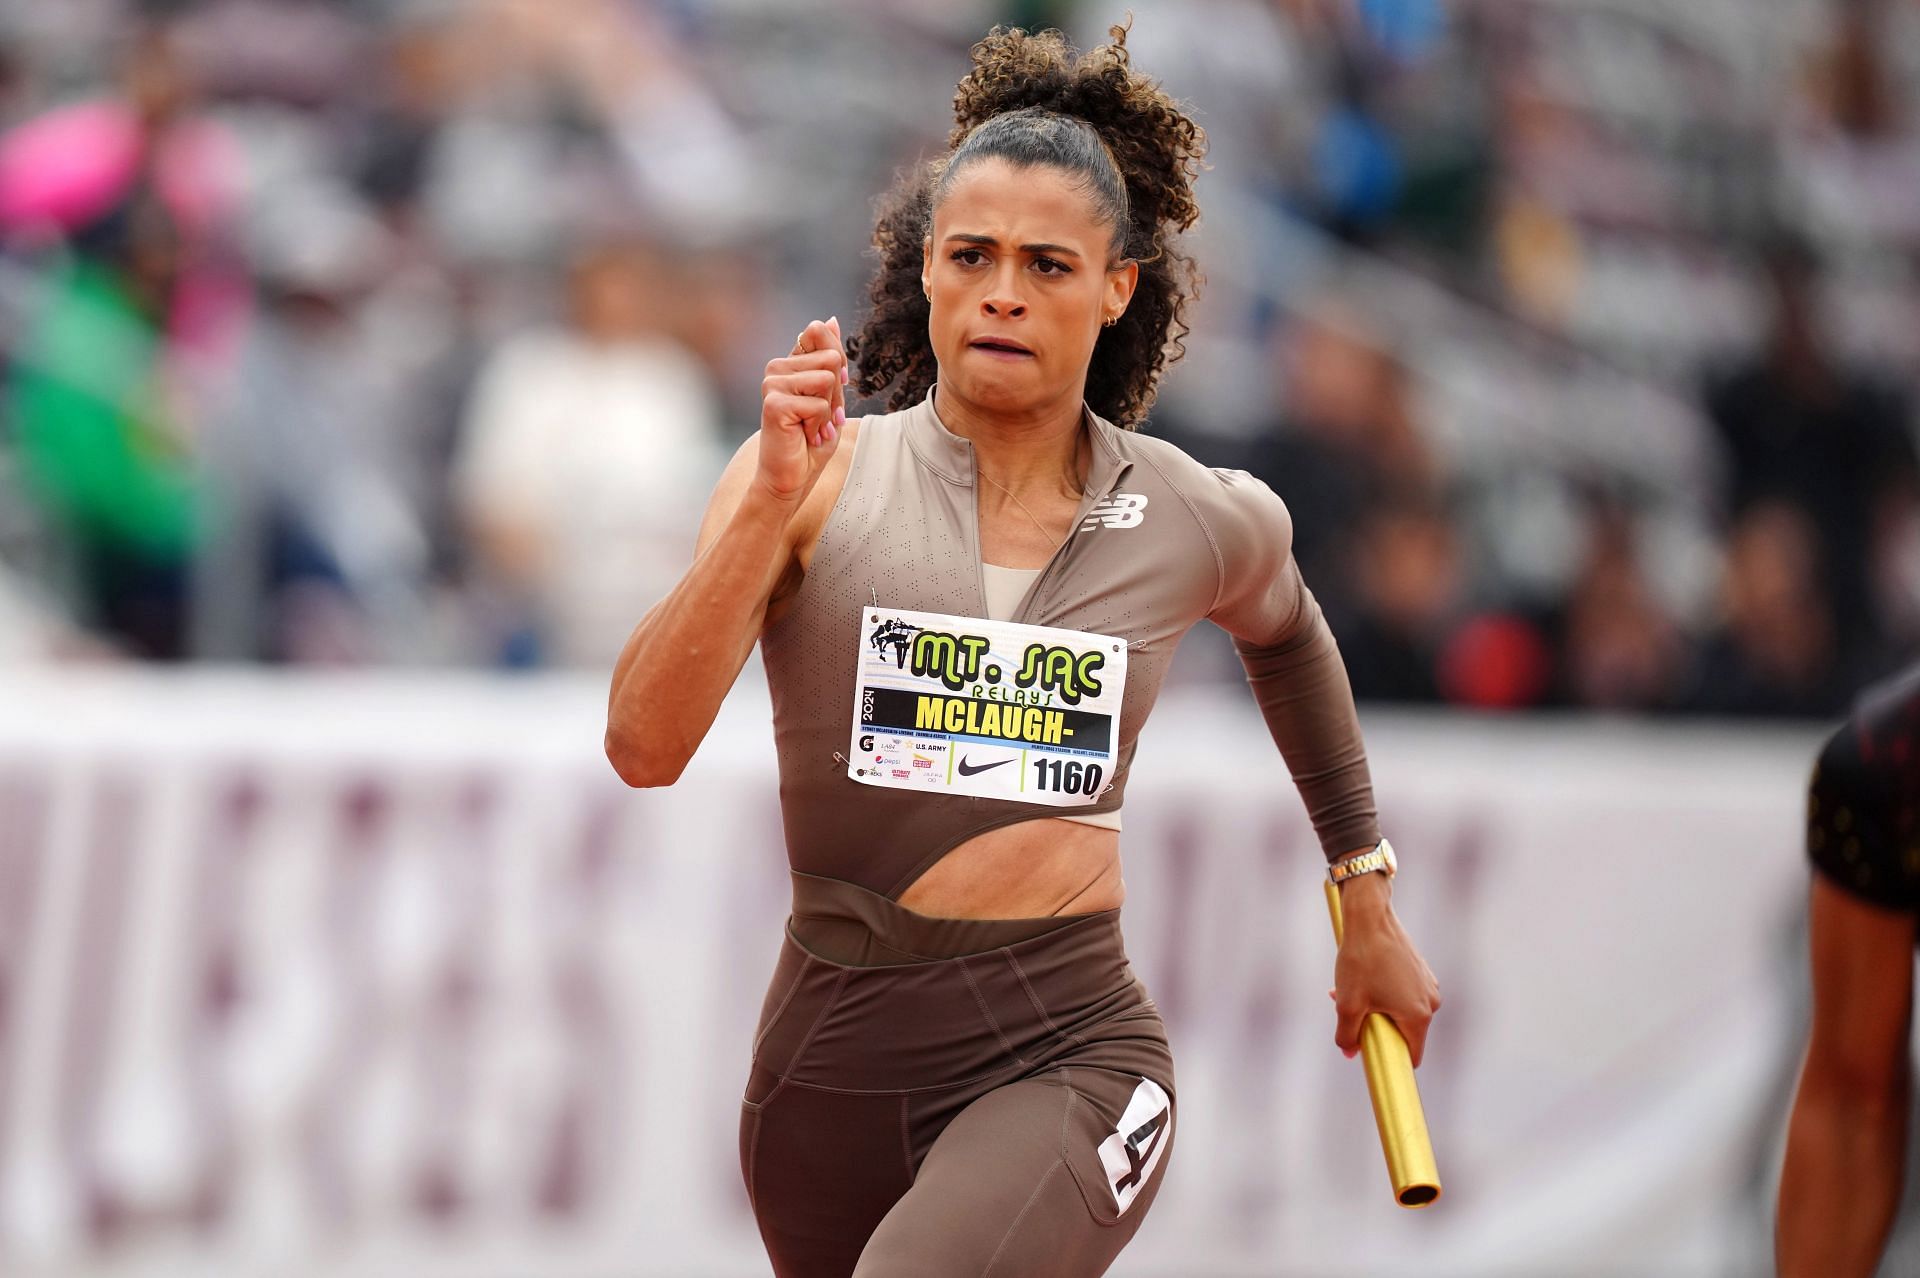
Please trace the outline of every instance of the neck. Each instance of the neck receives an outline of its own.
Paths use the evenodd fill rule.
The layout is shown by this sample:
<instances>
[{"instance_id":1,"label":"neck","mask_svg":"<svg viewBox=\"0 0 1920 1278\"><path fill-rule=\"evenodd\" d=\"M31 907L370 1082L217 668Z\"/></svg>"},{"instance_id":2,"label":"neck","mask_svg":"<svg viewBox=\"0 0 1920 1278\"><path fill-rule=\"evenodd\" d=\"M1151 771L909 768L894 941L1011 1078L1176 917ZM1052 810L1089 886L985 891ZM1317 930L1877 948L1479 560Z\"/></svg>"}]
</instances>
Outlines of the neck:
<instances>
[{"instance_id":1,"label":"neck","mask_svg":"<svg viewBox=\"0 0 1920 1278\"><path fill-rule=\"evenodd\" d=\"M1022 493L1055 487L1076 498L1084 487L1081 459L1083 401L1078 394L1013 414L981 408L940 383L934 393L934 412L948 431L972 442L978 469L997 484Z\"/></svg>"}]
</instances>

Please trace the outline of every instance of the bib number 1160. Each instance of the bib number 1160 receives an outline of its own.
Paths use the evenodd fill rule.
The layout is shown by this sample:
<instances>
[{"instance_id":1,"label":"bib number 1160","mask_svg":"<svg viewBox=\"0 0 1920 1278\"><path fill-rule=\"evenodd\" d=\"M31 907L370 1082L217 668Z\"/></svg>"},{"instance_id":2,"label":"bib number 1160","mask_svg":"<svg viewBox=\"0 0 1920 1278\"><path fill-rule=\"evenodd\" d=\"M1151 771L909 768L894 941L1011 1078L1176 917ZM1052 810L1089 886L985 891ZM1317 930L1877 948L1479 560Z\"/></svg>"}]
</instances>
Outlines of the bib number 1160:
<instances>
[{"instance_id":1,"label":"bib number 1160","mask_svg":"<svg viewBox=\"0 0 1920 1278\"><path fill-rule=\"evenodd\" d=\"M1042 758L1034 761L1037 789L1092 796L1098 793L1104 774L1102 767L1093 763L1084 764L1077 760L1062 760Z\"/></svg>"}]
</instances>

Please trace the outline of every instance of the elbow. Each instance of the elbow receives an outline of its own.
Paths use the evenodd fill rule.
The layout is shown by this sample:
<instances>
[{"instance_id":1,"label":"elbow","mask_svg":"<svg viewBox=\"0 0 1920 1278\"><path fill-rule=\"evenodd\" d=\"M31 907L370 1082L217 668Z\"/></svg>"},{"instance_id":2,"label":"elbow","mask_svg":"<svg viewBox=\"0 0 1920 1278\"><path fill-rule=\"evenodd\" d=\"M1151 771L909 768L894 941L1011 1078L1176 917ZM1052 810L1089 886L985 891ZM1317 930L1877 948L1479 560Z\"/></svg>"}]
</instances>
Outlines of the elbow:
<instances>
[{"instance_id":1,"label":"elbow","mask_svg":"<svg viewBox=\"0 0 1920 1278\"><path fill-rule=\"evenodd\" d=\"M658 749L648 747L646 735L623 730L617 725L609 724L604 740L605 753L615 772L626 785L635 788L652 788L670 786L679 779L688 761L685 757L669 757Z\"/></svg>"},{"instance_id":2,"label":"elbow","mask_svg":"<svg viewBox=\"0 0 1920 1278\"><path fill-rule=\"evenodd\" d=\"M1800 1087L1808 1102L1832 1110L1843 1110L1875 1126L1904 1118L1908 1110L1912 1080L1904 1055L1897 1059L1861 1059L1843 1052L1824 1050L1816 1043L1807 1055Z\"/></svg>"}]
</instances>

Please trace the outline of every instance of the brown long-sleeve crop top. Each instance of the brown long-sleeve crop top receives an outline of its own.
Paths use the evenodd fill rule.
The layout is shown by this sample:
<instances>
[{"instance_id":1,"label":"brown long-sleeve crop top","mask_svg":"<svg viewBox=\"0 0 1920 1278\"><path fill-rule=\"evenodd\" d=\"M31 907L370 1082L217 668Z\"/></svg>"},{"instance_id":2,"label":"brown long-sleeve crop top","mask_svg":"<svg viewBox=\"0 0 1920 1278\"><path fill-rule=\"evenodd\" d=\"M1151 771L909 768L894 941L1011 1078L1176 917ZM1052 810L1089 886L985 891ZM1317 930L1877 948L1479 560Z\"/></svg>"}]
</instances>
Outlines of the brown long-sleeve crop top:
<instances>
[{"instance_id":1,"label":"brown long-sleeve crop top","mask_svg":"<svg viewBox=\"0 0 1920 1278\"><path fill-rule=\"evenodd\" d=\"M1072 530L1027 593L1011 621L1125 638L1128 652L1111 785L1083 813L1119 808L1138 737L1180 638L1200 619L1212 620L1231 633L1260 708L1330 860L1379 839L1369 772L1348 681L1333 638L1291 555L1291 517L1274 492L1244 472L1206 468L1166 441L1121 430L1086 409L1093 459L1082 504ZM873 606L985 618L972 444L943 426L929 397L906 411L865 418L857 435L854 455L792 608L763 632L761 646L771 689L787 850L794 870L852 882L895 899L940 857L972 836L1015 822L1060 814L1060 809L1022 800L876 788L850 778L847 761L864 611Z\"/></svg>"}]
</instances>

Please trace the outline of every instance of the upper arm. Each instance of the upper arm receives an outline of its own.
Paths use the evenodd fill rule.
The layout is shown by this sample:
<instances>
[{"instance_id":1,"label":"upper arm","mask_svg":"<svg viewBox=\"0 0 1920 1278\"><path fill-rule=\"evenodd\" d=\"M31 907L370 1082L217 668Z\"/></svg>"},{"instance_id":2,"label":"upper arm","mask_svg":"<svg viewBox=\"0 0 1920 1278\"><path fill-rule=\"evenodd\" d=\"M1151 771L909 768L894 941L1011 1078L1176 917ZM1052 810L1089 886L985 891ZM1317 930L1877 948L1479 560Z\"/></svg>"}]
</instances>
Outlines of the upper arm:
<instances>
[{"instance_id":1,"label":"upper arm","mask_svg":"<svg viewBox=\"0 0 1920 1278\"><path fill-rule=\"evenodd\" d=\"M1833 734L1822 751L1809 786L1807 848L1814 870L1809 923L1815 1017L1808 1066L1852 1087L1881 1095L1904 1078L1907 1062L1917 905L1915 878L1901 854L1905 840L1893 816L1894 797L1888 768L1870 761L1863 744L1865 725L1849 722Z\"/></svg>"},{"instance_id":2,"label":"upper arm","mask_svg":"<svg viewBox=\"0 0 1920 1278\"><path fill-rule=\"evenodd\" d=\"M1292 554L1293 524L1285 503L1262 481L1242 471L1215 470L1208 473L1214 486L1195 504L1214 544L1220 572L1219 592L1208 617L1237 638L1261 646L1282 642L1293 635L1310 613L1306 588Z\"/></svg>"},{"instance_id":3,"label":"upper arm","mask_svg":"<svg viewBox=\"0 0 1920 1278\"><path fill-rule=\"evenodd\" d=\"M1915 916L1868 903L1816 872L1813 877L1810 911L1810 943L1813 992L1813 1022L1807 1069L1851 1089L1871 1095L1886 1095L1901 1084L1907 1071L1916 930Z\"/></svg>"}]
</instances>

